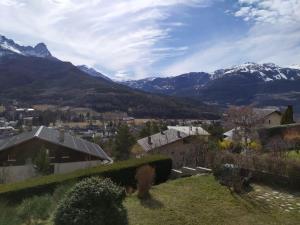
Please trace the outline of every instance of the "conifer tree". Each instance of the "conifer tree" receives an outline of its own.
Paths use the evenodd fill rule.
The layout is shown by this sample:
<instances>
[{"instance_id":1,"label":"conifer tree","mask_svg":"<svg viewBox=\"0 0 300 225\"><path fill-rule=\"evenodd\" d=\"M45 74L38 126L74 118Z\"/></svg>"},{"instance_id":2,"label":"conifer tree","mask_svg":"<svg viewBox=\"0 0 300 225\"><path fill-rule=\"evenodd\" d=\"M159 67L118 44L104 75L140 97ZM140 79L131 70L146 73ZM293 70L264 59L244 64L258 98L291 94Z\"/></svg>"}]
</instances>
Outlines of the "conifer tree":
<instances>
[{"instance_id":1,"label":"conifer tree","mask_svg":"<svg viewBox=\"0 0 300 225\"><path fill-rule=\"evenodd\" d=\"M117 160L125 160L129 158L131 148L135 143L136 142L134 136L131 134L129 129L127 125L121 125L117 132L114 145L114 155Z\"/></svg>"},{"instance_id":2,"label":"conifer tree","mask_svg":"<svg viewBox=\"0 0 300 225\"><path fill-rule=\"evenodd\" d=\"M282 116L281 123L282 124L290 124L294 123L293 112L293 106L291 105L289 105Z\"/></svg>"}]
</instances>

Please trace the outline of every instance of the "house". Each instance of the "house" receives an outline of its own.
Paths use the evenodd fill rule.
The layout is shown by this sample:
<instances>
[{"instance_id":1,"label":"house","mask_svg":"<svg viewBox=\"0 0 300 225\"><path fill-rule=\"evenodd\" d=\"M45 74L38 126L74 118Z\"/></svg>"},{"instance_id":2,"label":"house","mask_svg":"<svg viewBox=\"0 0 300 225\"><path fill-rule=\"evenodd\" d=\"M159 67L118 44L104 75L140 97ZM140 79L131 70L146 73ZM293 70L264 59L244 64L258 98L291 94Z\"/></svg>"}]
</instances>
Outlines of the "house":
<instances>
[{"instance_id":1,"label":"house","mask_svg":"<svg viewBox=\"0 0 300 225\"><path fill-rule=\"evenodd\" d=\"M198 127L192 126L168 126L168 129L172 129L185 133L189 135L199 135L206 138L206 139L211 135L208 132L201 127L197 126Z\"/></svg>"},{"instance_id":2,"label":"house","mask_svg":"<svg viewBox=\"0 0 300 225\"><path fill-rule=\"evenodd\" d=\"M9 170L12 175L9 179L9 181L13 181L22 180L34 176L32 169L33 165L32 165L38 152L42 149L46 149L52 168L52 173L61 173L70 172L74 170L111 162L113 161L110 158L98 145L73 136L66 132L42 126L37 128L36 128L29 132L25 132L15 136L0 141L0 168Z\"/></svg>"},{"instance_id":3,"label":"house","mask_svg":"<svg viewBox=\"0 0 300 225\"><path fill-rule=\"evenodd\" d=\"M255 117L256 124L256 128L268 128L278 126L282 125L281 124L282 113L280 112L278 108L254 108L253 111L253 117ZM224 133L223 134L225 140L227 140L232 141L235 137L235 135L241 135L242 130L241 127L236 127Z\"/></svg>"},{"instance_id":4,"label":"house","mask_svg":"<svg viewBox=\"0 0 300 225\"><path fill-rule=\"evenodd\" d=\"M6 112L5 111L5 106L1 105L0 106L0 113Z\"/></svg>"},{"instance_id":5,"label":"house","mask_svg":"<svg viewBox=\"0 0 300 225\"><path fill-rule=\"evenodd\" d=\"M279 126L281 123L282 113L276 108L255 108L253 110L258 119L260 127L268 127Z\"/></svg>"},{"instance_id":6,"label":"house","mask_svg":"<svg viewBox=\"0 0 300 225\"><path fill-rule=\"evenodd\" d=\"M199 127L181 127L168 127L169 129L144 138L138 140L138 145L141 147L142 153L138 155L141 156L147 154L162 154L168 156L172 158L173 164L173 168L179 168L183 166L189 166L193 167L204 161L200 152L206 147L207 139L209 135L206 131Z\"/></svg>"},{"instance_id":7,"label":"house","mask_svg":"<svg viewBox=\"0 0 300 225\"><path fill-rule=\"evenodd\" d=\"M5 137L11 136L17 133L17 129L16 131L12 126L0 126L0 139L7 138Z\"/></svg>"},{"instance_id":8,"label":"house","mask_svg":"<svg viewBox=\"0 0 300 225\"><path fill-rule=\"evenodd\" d=\"M238 132L240 132L240 127L236 127L238 128L234 128L224 133L223 134L224 140L233 141L235 133Z\"/></svg>"},{"instance_id":9,"label":"house","mask_svg":"<svg viewBox=\"0 0 300 225\"><path fill-rule=\"evenodd\" d=\"M135 124L135 118L131 117L125 117L122 119L123 123L125 123L129 126L134 126Z\"/></svg>"}]
</instances>

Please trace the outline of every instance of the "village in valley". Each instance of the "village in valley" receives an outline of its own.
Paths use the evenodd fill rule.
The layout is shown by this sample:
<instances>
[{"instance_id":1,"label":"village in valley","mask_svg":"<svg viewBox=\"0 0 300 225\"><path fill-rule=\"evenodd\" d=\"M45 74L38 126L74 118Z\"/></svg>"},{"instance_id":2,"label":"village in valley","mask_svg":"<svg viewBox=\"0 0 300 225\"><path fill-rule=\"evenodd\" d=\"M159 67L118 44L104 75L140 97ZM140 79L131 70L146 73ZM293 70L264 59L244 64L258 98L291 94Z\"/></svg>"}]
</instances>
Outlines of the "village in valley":
<instances>
[{"instance_id":1,"label":"village in valley","mask_svg":"<svg viewBox=\"0 0 300 225\"><path fill-rule=\"evenodd\" d=\"M138 178L138 171L135 177L138 186L149 184L146 193L156 181L151 168L156 168L156 173L161 172L163 177L157 176L164 181L168 179L175 180L184 179L210 179L214 176L217 182L230 190L230 193L236 193L255 200L259 204L268 204L271 209L275 208L283 213L299 213L300 207L300 196L286 193L285 188L293 190L299 185L298 171L300 154L299 150L300 126L294 118L292 105L282 109L274 107L262 108L232 106L221 114L218 120L145 118L135 118L123 112L116 112L98 113L90 109L36 105L28 107L20 107L16 104L8 106L1 106L0 121L1 128L0 153L0 196L9 196L20 191L5 189L15 183L21 185L23 181L25 190L27 182L36 179L38 183L50 175L58 176L71 174L76 177L79 172L88 174L94 170L101 174L100 170L116 165L125 160L146 160L159 155L166 157L171 160L171 165L159 170L159 165L148 168L141 167L142 178ZM135 185L124 185L129 181L122 181L128 195L134 192ZM156 165L155 160L149 164ZM247 190L251 187L252 191Z\"/></svg>"},{"instance_id":2,"label":"village in valley","mask_svg":"<svg viewBox=\"0 0 300 225\"><path fill-rule=\"evenodd\" d=\"M300 0L112 0L29 0L0 0L0 225L300 225L300 12Z\"/></svg>"}]
</instances>

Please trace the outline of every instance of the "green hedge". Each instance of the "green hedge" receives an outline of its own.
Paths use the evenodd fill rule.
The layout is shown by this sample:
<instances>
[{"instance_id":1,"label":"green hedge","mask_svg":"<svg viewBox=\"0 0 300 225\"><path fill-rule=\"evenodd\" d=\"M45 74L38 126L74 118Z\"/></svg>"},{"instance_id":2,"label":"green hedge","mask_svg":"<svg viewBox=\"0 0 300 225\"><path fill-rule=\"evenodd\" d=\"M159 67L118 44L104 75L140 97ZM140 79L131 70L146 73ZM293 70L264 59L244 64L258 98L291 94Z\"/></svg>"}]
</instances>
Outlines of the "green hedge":
<instances>
[{"instance_id":1,"label":"green hedge","mask_svg":"<svg viewBox=\"0 0 300 225\"><path fill-rule=\"evenodd\" d=\"M115 163L108 165L103 165L99 166L75 171L71 173L63 174L58 174L46 176L30 179L20 182L9 184L0 185L0 198L5 198L10 200L20 200L28 196L51 192L55 189L55 187L61 184L69 182L76 182L82 179L87 177L96 176L107 177L111 179L116 183L123 186L136 186L135 176L136 168L146 164L150 164L156 168L156 184L164 182L168 179L171 171L172 165L172 160L164 156L160 156L150 156L139 159L132 159Z\"/></svg>"}]
</instances>

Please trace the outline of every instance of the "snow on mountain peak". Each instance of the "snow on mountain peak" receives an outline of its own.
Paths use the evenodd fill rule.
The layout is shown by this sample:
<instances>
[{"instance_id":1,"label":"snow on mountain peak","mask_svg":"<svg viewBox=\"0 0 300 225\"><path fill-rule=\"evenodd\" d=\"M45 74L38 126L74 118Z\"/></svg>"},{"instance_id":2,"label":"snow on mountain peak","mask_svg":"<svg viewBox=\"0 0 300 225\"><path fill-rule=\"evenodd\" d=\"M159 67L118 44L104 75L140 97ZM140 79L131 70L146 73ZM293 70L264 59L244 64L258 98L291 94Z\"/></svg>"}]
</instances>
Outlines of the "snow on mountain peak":
<instances>
[{"instance_id":1,"label":"snow on mountain peak","mask_svg":"<svg viewBox=\"0 0 300 225\"><path fill-rule=\"evenodd\" d=\"M229 76L240 75L244 74L248 76L249 74L258 78L266 82L267 82L284 79L282 80L295 80L295 79L300 77L300 71L294 71L295 68L296 70L296 66L287 68L280 67L273 63L268 63L260 64L249 62L243 64L234 66L226 69L224 69L217 70L212 74L211 78L213 79L217 79L225 76Z\"/></svg>"},{"instance_id":2,"label":"snow on mountain peak","mask_svg":"<svg viewBox=\"0 0 300 225\"><path fill-rule=\"evenodd\" d=\"M288 67L288 68L300 70L300 64L293 64Z\"/></svg>"},{"instance_id":3,"label":"snow on mountain peak","mask_svg":"<svg viewBox=\"0 0 300 225\"><path fill-rule=\"evenodd\" d=\"M100 77L105 79L109 81L111 81L111 79L101 73L93 68L89 67L85 65L81 65L77 66L78 69L87 74L94 77Z\"/></svg>"},{"instance_id":4,"label":"snow on mountain peak","mask_svg":"<svg viewBox=\"0 0 300 225\"><path fill-rule=\"evenodd\" d=\"M17 54L27 56L32 56L44 58L52 58L52 56L47 47L44 43L40 43L35 46L36 47L26 46L22 46L16 43L12 40L7 38L4 36L0 35L0 52L2 56L5 55Z\"/></svg>"}]
</instances>

